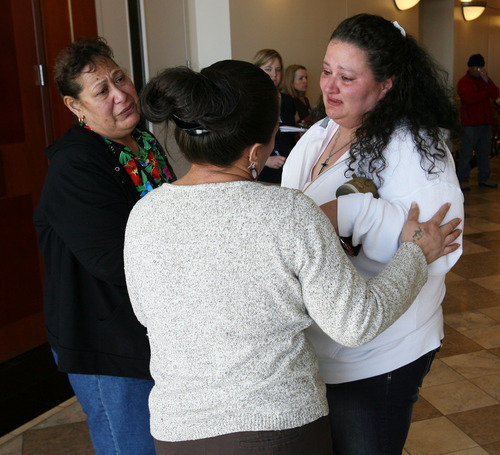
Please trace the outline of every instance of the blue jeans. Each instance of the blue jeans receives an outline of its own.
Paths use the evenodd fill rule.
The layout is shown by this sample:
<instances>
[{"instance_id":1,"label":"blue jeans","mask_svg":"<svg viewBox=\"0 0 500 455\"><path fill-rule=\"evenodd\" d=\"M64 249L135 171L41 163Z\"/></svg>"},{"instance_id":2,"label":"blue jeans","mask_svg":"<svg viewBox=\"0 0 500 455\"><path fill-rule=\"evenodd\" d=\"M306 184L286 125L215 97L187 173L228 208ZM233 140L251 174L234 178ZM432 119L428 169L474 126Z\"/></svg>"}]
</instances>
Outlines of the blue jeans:
<instances>
[{"instance_id":1,"label":"blue jeans","mask_svg":"<svg viewBox=\"0 0 500 455\"><path fill-rule=\"evenodd\" d=\"M429 370L437 349L426 354L412 363L391 372L365 379L341 384L327 385L327 396L330 409L330 424L335 455L401 455L410 426L413 407L418 398L419 390L425 376Z\"/></svg>"},{"instance_id":2,"label":"blue jeans","mask_svg":"<svg viewBox=\"0 0 500 455\"><path fill-rule=\"evenodd\" d=\"M139 379L99 375L68 374L69 379L78 400L87 416L87 420L93 445L96 455L155 455L154 440L150 433L148 398L154 381Z\"/></svg>"},{"instance_id":3,"label":"blue jeans","mask_svg":"<svg viewBox=\"0 0 500 455\"><path fill-rule=\"evenodd\" d=\"M470 173L470 162L472 158L474 149L476 152L477 163L478 171L478 183L484 183L490 178L490 165L489 156L491 149L491 142L492 134L491 125L479 125L477 126L463 126L464 132L459 152L457 168L457 176L460 183L464 182L468 182Z\"/></svg>"}]
</instances>

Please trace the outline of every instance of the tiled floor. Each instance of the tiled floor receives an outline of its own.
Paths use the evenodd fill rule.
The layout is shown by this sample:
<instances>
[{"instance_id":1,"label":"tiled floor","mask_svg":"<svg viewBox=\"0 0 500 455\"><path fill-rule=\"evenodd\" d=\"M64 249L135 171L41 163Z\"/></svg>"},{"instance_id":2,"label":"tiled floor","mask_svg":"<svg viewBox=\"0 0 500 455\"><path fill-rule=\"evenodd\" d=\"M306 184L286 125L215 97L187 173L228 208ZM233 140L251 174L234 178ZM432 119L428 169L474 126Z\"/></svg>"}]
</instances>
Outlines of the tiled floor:
<instances>
[{"instance_id":1,"label":"tiled floor","mask_svg":"<svg viewBox=\"0 0 500 455\"><path fill-rule=\"evenodd\" d=\"M474 183L474 172L471 179L472 189L465 194L466 206L466 216L464 254L447 278L448 292L443 304L445 316L445 338L443 346L424 383L414 414L413 422L404 453L408 455L478 455L485 454L500 455L500 189L478 188ZM77 401L73 398L0 438L0 455L81 455L93 455L84 421L85 417ZM492 159L492 178L500 182L500 155Z\"/></svg>"},{"instance_id":2,"label":"tiled floor","mask_svg":"<svg viewBox=\"0 0 500 455\"><path fill-rule=\"evenodd\" d=\"M476 171L471 174L471 191L465 193L465 225L464 254L447 278L447 294L443 303L445 318L445 337L442 348L425 380L415 410L405 453L412 455L435 455L448 454L461 455L500 454L500 189L479 188L475 183ZM500 181L500 155L491 160L493 180Z\"/></svg>"}]
</instances>

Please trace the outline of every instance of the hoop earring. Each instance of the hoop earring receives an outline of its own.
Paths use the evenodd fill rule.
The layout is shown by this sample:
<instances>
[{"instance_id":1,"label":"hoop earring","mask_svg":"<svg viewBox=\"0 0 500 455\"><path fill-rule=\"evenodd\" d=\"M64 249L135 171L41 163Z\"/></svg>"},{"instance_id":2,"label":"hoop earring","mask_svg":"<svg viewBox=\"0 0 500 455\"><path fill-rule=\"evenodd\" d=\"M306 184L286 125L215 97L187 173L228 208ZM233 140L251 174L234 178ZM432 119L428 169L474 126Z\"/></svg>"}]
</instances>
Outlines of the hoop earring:
<instances>
[{"instance_id":1,"label":"hoop earring","mask_svg":"<svg viewBox=\"0 0 500 455\"><path fill-rule=\"evenodd\" d=\"M248 169L251 169L251 173L254 180L256 180L258 176L257 170L255 168L255 161L252 161L249 166Z\"/></svg>"}]
</instances>

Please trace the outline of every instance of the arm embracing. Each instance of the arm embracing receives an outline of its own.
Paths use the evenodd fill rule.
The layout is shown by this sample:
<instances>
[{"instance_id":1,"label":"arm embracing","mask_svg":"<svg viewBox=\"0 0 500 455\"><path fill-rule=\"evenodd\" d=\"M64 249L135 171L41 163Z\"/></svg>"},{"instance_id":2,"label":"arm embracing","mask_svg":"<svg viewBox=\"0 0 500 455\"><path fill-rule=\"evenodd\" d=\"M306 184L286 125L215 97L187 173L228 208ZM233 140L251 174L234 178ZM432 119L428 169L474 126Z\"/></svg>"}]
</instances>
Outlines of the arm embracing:
<instances>
[{"instance_id":1,"label":"arm embracing","mask_svg":"<svg viewBox=\"0 0 500 455\"><path fill-rule=\"evenodd\" d=\"M387 263L399 247L401 230L407 218L411 203L415 200L419 205L421 213L420 219L430 219L442 204L450 202L451 206L443 222L445 223L455 218L464 219L463 202L463 196L457 185L442 184L437 186L431 185L427 186L395 200L375 199L370 194L356 194L344 196L338 199L338 216L339 234L345 236L352 235L354 244L362 244L364 253L368 258L381 263ZM447 273L460 257L462 251L461 247L454 252L438 259L429 265L429 275L443 275ZM461 237L457 243L462 243ZM463 229L463 222L459 227Z\"/></svg>"},{"instance_id":2,"label":"arm embracing","mask_svg":"<svg viewBox=\"0 0 500 455\"><path fill-rule=\"evenodd\" d=\"M359 275L345 254L327 217L315 206L311 206L308 226L297 226L297 235L296 252L302 259L298 275L302 288L304 303L310 315L326 334L341 344L354 347L369 342L393 323L404 313L414 300L427 279L427 265L424 255L418 246L410 243L403 243L396 255L378 276L366 281Z\"/></svg>"}]
</instances>

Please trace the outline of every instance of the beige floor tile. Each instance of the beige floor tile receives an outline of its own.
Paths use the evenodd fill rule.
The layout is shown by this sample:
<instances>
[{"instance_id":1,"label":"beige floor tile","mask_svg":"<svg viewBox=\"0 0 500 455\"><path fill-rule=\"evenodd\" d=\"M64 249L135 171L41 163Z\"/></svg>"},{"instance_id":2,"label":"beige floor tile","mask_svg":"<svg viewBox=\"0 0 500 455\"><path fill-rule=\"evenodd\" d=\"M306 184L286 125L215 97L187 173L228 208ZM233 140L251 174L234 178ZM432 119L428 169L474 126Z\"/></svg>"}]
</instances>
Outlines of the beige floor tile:
<instances>
[{"instance_id":1,"label":"beige floor tile","mask_svg":"<svg viewBox=\"0 0 500 455\"><path fill-rule=\"evenodd\" d=\"M485 288L495 292L500 292L500 275L492 275L494 276L489 276L477 278L474 278L469 281L471 281Z\"/></svg>"},{"instance_id":2,"label":"beige floor tile","mask_svg":"<svg viewBox=\"0 0 500 455\"><path fill-rule=\"evenodd\" d=\"M465 278L461 277L461 276L454 273L452 272L454 271L451 271L447 274L446 275L445 282L448 287L451 284L456 282L465 280Z\"/></svg>"},{"instance_id":3,"label":"beige floor tile","mask_svg":"<svg viewBox=\"0 0 500 455\"><path fill-rule=\"evenodd\" d=\"M500 204L493 202L486 202L482 203L478 203L473 205L468 205L466 209L466 215L473 217L486 217L486 218L490 215L492 211L500 211Z\"/></svg>"},{"instance_id":4,"label":"beige floor tile","mask_svg":"<svg viewBox=\"0 0 500 455\"><path fill-rule=\"evenodd\" d=\"M498 401L500 401L500 374L495 374L489 375L470 379L470 381L487 393Z\"/></svg>"},{"instance_id":5,"label":"beige floor tile","mask_svg":"<svg viewBox=\"0 0 500 455\"><path fill-rule=\"evenodd\" d=\"M477 443L482 446L489 444L500 442L500 404L492 406L481 408L450 415L447 416L451 421Z\"/></svg>"},{"instance_id":6,"label":"beige floor tile","mask_svg":"<svg viewBox=\"0 0 500 455\"><path fill-rule=\"evenodd\" d=\"M40 429L31 429L25 433L23 443L23 455L95 455L90 438L87 426L85 422L75 423Z\"/></svg>"},{"instance_id":7,"label":"beige floor tile","mask_svg":"<svg viewBox=\"0 0 500 455\"><path fill-rule=\"evenodd\" d=\"M485 308L478 310L495 320L500 321L500 306L495 307Z\"/></svg>"},{"instance_id":8,"label":"beige floor tile","mask_svg":"<svg viewBox=\"0 0 500 455\"><path fill-rule=\"evenodd\" d=\"M83 411L79 402L77 401L69 406L59 406L59 412L51 416L47 419L33 427L35 429L46 428L54 426L85 421L86 421L86 415Z\"/></svg>"},{"instance_id":9,"label":"beige floor tile","mask_svg":"<svg viewBox=\"0 0 500 455\"><path fill-rule=\"evenodd\" d=\"M445 417L438 417L440 418L431 419L413 423L410 429L405 448L410 455L438 455L447 454L461 450L474 448L479 445Z\"/></svg>"},{"instance_id":10,"label":"beige floor tile","mask_svg":"<svg viewBox=\"0 0 500 455\"><path fill-rule=\"evenodd\" d=\"M453 314L448 314L444 316L445 323L461 333L464 333L464 331L475 330L484 328L488 328L492 326L498 325L498 322L478 310L457 313Z\"/></svg>"},{"instance_id":11,"label":"beige floor tile","mask_svg":"<svg viewBox=\"0 0 500 455\"><path fill-rule=\"evenodd\" d=\"M467 279L455 283L447 288L447 296L452 297L462 302L475 308L492 307L500 305L500 298L499 294ZM463 277L469 278L466 273Z\"/></svg>"},{"instance_id":12,"label":"beige floor tile","mask_svg":"<svg viewBox=\"0 0 500 455\"><path fill-rule=\"evenodd\" d=\"M463 245L463 255L485 253L490 251L489 249L485 247L474 243L465 239L464 238Z\"/></svg>"},{"instance_id":13,"label":"beige floor tile","mask_svg":"<svg viewBox=\"0 0 500 455\"><path fill-rule=\"evenodd\" d=\"M10 438L7 440L3 438L0 440L0 455L22 455L23 436L16 436ZM1 441L6 441L2 443Z\"/></svg>"},{"instance_id":14,"label":"beige floor tile","mask_svg":"<svg viewBox=\"0 0 500 455\"><path fill-rule=\"evenodd\" d=\"M480 328L476 328L472 330L466 330L461 333L466 336L487 349L500 347L500 324L496 324L498 325L488 327Z\"/></svg>"},{"instance_id":15,"label":"beige floor tile","mask_svg":"<svg viewBox=\"0 0 500 455\"><path fill-rule=\"evenodd\" d=\"M500 455L500 442L495 442L497 443L489 444L485 445L484 447L486 451L487 451L489 455Z\"/></svg>"},{"instance_id":16,"label":"beige floor tile","mask_svg":"<svg viewBox=\"0 0 500 455\"><path fill-rule=\"evenodd\" d=\"M488 452L483 449L480 447L476 447L470 449L462 450L451 453L447 455L488 455Z\"/></svg>"},{"instance_id":17,"label":"beige floor tile","mask_svg":"<svg viewBox=\"0 0 500 455\"><path fill-rule=\"evenodd\" d=\"M440 352L437 353L436 357L441 358L458 355L460 354L474 352L483 350L482 346L476 343L449 326L445 323L445 335Z\"/></svg>"},{"instance_id":18,"label":"beige floor tile","mask_svg":"<svg viewBox=\"0 0 500 455\"><path fill-rule=\"evenodd\" d=\"M468 225L466 219L466 223L464 227L464 233L465 235L481 233L482 232L481 230Z\"/></svg>"},{"instance_id":19,"label":"beige floor tile","mask_svg":"<svg viewBox=\"0 0 500 455\"><path fill-rule=\"evenodd\" d=\"M412 422L434 418L441 417L443 414L431 404L420 394L418 399L413 408L412 417Z\"/></svg>"},{"instance_id":20,"label":"beige floor tile","mask_svg":"<svg viewBox=\"0 0 500 455\"><path fill-rule=\"evenodd\" d=\"M496 241L500 240L500 231L495 231L493 232L489 232L483 235L484 242L480 243L482 244L486 244L487 242ZM497 211L496 214L498 219L500 220L500 211Z\"/></svg>"},{"instance_id":21,"label":"beige floor tile","mask_svg":"<svg viewBox=\"0 0 500 455\"><path fill-rule=\"evenodd\" d=\"M474 307L462 301L451 295L447 294L444 298L442 302L443 315L469 311L473 311Z\"/></svg>"},{"instance_id":22,"label":"beige floor tile","mask_svg":"<svg viewBox=\"0 0 500 455\"><path fill-rule=\"evenodd\" d=\"M493 231L495 232L483 233L479 233L465 236L467 240L472 242L477 245L482 246L493 252L500 252L500 245L498 241L500 238L500 231ZM497 221L500 221L500 211L497 215Z\"/></svg>"},{"instance_id":23,"label":"beige floor tile","mask_svg":"<svg viewBox=\"0 0 500 455\"><path fill-rule=\"evenodd\" d=\"M497 356L486 350L442 358L443 362L468 379L495 374L500 374L500 357Z\"/></svg>"},{"instance_id":24,"label":"beige floor tile","mask_svg":"<svg viewBox=\"0 0 500 455\"><path fill-rule=\"evenodd\" d=\"M479 255L473 254L462 256L454 267L452 271L465 278L470 279L500 274L500 261L498 261L498 252L489 252L487 253L482 253Z\"/></svg>"},{"instance_id":25,"label":"beige floor tile","mask_svg":"<svg viewBox=\"0 0 500 455\"><path fill-rule=\"evenodd\" d=\"M498 404L498 401L469 381L464 380L457 382L429 387L421 390L421 395L433 406L445 415Z\"/></svg>"},{"instance_id":26,"label":"beige floor tile","mask_svg":"<svg viewBox=\"0 0 500 455\"><path fill-rule=\"evenodd\" d=\"M75 395L59 405L59 407L67 407L72 405L78 401Z\"/></svg>"},{"instance_id":27,"label":"beige floor tile","mask_svg":"<svg viewBox=\"0 0 500 455\"><path fill-rule=\"evenodd\" d=\"M454 382L461 381L465 378L443 362L443 361L439 359L435 359L431 367L430 371L425 378L423 384L423 388L425 388Z\"/></svg>"},{"instance_id":28,"label":"beige floor tile","mask_svg":"<svg viewBox=\"0 0 500 455\"><path fill-rule=\"evenodd\" d=\"M491 353L499 357L500 357L500 348L490 348L492 349L487 350Z\"/></svg>"},{"instance_id":29,"label":"beige floor tile","mask_svg":"<svg viewBox=\"0 0 500 455\"><path fill-rule=\"evenodd\" d=\"M496 223L487 222L481 217L476 217L470 216L472 217L466 217L465 226L476 229L481 232L485 232L500 231L500 224Z\"/></svg>"}]
</instances>

